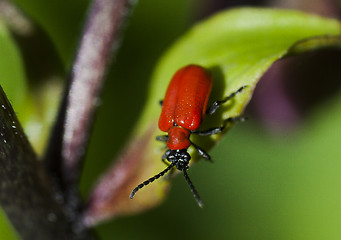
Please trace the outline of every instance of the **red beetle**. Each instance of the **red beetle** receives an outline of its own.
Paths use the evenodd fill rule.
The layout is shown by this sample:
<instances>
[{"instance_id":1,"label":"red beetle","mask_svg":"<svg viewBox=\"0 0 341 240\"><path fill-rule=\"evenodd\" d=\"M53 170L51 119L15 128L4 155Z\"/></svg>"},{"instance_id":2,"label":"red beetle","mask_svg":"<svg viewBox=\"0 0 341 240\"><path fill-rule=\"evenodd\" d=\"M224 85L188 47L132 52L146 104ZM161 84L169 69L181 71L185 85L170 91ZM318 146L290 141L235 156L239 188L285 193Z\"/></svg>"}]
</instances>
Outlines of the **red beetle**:
<instances>
[{"instance_id":1,"label":"red beetle","mask_svg":"<svg viewBox=\"0 0 341 240\"><path fill-rule=\"evenodd\" d=\"M202 122L205 114L213 114L221 104L227 101L243 90L246 86L243 86L222 100L214 102L207 110L207 104L211 90L213 81L211 73L206 69L197 65L188 65L177 71L173 77L168 87L164 100L161 102L162 106L162 111L159 120L159 130L169 133L166 135L158 136L156 140L167 142L168 149L162 157L162 161L168 165L166 169L137 186L130 195L131 200L137 191L146 185L161 177L175 166L179 170L183 172L184 176L200 207L204 206L194 186L190 180L186 171L189 167L190 155L186 150L192 145L203 158L210 160L210 156L202 149L190 141L190 134L207 135L217 134L222 131L227 123L242 118L236 117L225 119L223 126L213 128L203 131L197 131Z\"/></svg>"}]
</instances>

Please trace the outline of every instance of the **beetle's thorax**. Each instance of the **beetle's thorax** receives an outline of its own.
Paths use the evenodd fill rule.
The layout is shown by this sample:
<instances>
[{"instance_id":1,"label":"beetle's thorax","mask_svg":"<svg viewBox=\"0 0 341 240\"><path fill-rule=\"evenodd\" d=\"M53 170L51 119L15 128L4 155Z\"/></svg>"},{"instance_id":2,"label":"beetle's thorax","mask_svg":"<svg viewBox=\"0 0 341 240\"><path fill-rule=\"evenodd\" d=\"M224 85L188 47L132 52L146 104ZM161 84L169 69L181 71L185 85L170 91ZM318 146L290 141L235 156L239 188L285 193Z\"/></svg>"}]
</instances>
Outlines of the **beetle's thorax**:
<instances>
[{"instance_id":1,"label":"beetle's thorax","mask_svg":"<svg viewBox=\"0 0 341 240\"><path fill-rule=\"evenodd\" d=\"M187 149L190 145L191 144L189 140L190 135L191 133L189 130L179 126L174 126L168 130L168 138L169 136L167 143L167 147L172 150Z\"/></svg>"}]
</instances>

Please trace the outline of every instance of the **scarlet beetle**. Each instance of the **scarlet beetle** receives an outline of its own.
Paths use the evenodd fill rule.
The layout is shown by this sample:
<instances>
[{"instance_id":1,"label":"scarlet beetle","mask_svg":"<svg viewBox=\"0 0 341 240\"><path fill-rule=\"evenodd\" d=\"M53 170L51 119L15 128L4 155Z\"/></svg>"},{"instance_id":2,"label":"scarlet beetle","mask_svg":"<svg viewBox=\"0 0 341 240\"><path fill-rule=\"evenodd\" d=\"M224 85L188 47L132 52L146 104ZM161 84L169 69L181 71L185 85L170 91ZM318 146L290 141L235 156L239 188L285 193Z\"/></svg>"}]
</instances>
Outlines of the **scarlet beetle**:
<instances>
[{"instance_id":1,"label":"scarlet beetle","mask_svg":"<svg viewBox=\"0 0 341 240\"><path fill-rule=\"evenodd\" d=\"M203 204L199 196L186 171L189 167L189 163L191 156L186 150L192 145L203 159L211 160L210 156L202 149L190 140L190 134L196 134L205 136L219 133L224 129L226 124L241 118L237 117L232 117L225 120L223 126L213 128L203 131L199 131L198 129L202 122L205 114L213 114L221 104L229 100L246 87L244 86L240 87L239 89L223 99L224 100L214 102L208 109L207 104L212 87L213 79L209 70L197 65L188 65L177 71L170 82L163 102L161 100L162 110L159 120L159 130L169 133L166 135L158 136L156 139L167 143L168 150L162 155L162 161L167 165L166 169L140 184L134 189L130 195L131 200L137 191L162 176L175 167L184 173L184 176L199 206L202 208Z\"/></svg>"}]
</instances>

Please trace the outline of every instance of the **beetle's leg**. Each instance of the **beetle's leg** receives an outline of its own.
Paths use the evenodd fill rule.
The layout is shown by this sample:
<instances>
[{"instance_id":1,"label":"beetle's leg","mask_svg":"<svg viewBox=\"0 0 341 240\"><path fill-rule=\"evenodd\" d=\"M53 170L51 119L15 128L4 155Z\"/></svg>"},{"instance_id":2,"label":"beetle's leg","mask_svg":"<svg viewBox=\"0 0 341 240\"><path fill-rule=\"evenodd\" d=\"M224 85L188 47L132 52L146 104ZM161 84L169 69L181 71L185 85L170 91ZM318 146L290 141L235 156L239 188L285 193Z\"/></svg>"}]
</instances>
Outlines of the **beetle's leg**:
<instances>
[{"instance_id":1,"label":"beetle's leg","mask_svg":"<svg viewBox=\"0 0 341 240\"><path fill-rule=\"evenodd\" d=\"M223 128L222 131L226 126L227 124L231 124L237 122L243 122L247 120L247 118L245 117L238 116L236 117L230 117L224 120L222 128Z\"/></svg>"},{"instance_id":2,"label":"beetle's leg","mask_svg":"<svg viewBox=\"0 0 341 240\"><path fill-rule=\"evenodd\" d=\"M171 150L169 148L162 156L162 162L166 164L167 166L171 165L167 162L165 161L167 160L169 153L170 155Z\"/></svg>"},{"instance_id":3,"label":"beetle's leg","mask_svg":"<svg viewBox=\"0 0 341 240\"><path fill-rule=\"evenodd\" d=\"M207 114L211 115L218 109L220 105L226 102L234 97L234 96L243 91L243 89L247 87L246 85L245 85L241 87L236 91L230 94L230 95L219 101L215 101L211 106L207 108L206 113Z\"/></svg>"},{"instance_id":4,"label":"beetle's leg","mask_svg":"<svg viewBox=\"0 0 341 240\"><path fill-rule=\"evenodd\" d=\"M221 126L223 127L218 127L212 128L205 130L200 131L196 130L195 130L190 133L196 134L201 136L205 136L212 135L222 132L225 126Z\"/></svg>"},{"instance_id":5,"label":"beetle's leg","mask_svg":"<svg viewBox=\"0 0 341 240\"><path fill-rule=\"evenodd\" d=\"M212 162L210 155L205 151L201 148L192 142L191 141L191 145L194 147L201 157Z\"/></svg>"},{"instance_id":6,"label":"beetle's leg","mask_svg":"<svg viewBox=\"0 0 341 240\"><path fill-rule=\"evenodd\" d=\"M160 100L159 103L162 108L163 104L164 100Z\"/></svg>"},{"instance_id":7,"label":"beetle's leg","mask_svg":"<svg viewBox=\"0 0 341 240\"><path fill-rule=\"evenodd\" d=\"M162 162L167 166L172 165L168 162L166 161L168 161L167 158L171 151L169 148L162 156ZM169 181L170 175L171 177L174 171L174 168L173 168L169 170L169 174L164 177L167 181L168 179Z\"/></svg>"},{"instance_id":8,"label":"beetle's leg","mask_svg":"<svg viewBox=\"0 0 341 240\"><path fill-rule=\"evenodd\" d=\"M196 134L201 136L205 136L212 135L222 132L224 128L225 128L228 123L233 123L237 121L241 121L242 122L246 120L246 118L242 117L231 117L224 120L224 121L223 125L220 127L211 128L206 130L199 131L197 130L191 131L191 133Z\"/></svg>"},{"instance_id":9,"label":"beetle's leg","mask_svg":"<svg viewBox=\"0 0 341 240\"><path fill-rule=\"evenodd\" d=\"M167 136L169 135L159 135L161 136L157 136L156 139L158 141L167 142L169 137Z\"/></svg>"},{"instance_id":10,"label":"beetle's leg","mask_svg":"<svg viewBox=\"0 0 341 240\"><path fill-rule=\"evenodd\" d=\"M159 135L161 136L157 136L156 139L158 141L165 142L166 143L168 140L168 135ZM167 145L165 145L164 148L165 149L167 149Z\"/></svg>"}]
</instances>

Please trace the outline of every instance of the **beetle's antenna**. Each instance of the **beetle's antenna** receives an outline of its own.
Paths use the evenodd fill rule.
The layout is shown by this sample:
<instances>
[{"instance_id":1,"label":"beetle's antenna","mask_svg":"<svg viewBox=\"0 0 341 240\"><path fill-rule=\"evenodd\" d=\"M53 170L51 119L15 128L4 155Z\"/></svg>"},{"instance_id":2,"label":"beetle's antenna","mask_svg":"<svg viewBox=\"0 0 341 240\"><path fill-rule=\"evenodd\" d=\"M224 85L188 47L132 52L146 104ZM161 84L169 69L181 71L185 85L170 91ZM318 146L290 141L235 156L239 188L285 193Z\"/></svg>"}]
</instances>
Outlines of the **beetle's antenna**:
<instances>
[{"instance_id":1,"label":"beetle's antenna","mask_svg":"<svg viewBox=\"0 0 341 240\"><path fill-rule=\"evenodd\" d=\"M191 190L194 195L195 199L197 202L199 206L200 207L202 208L203 207L203 203L200 198L199 195L191 181L186 171L187 170L183 170L184 176Z\"/></svg>"},{"instance_id":2,"label":"beetle's antenna","mask_svg":"<svg viewBox=\"0 0 341 240\"><path fill-rule=\"evenodd\" d=\"M145 186L164 175L166 173L170 170L175 166L175 164L174 162L170 164L167 168L156 175L152 177L140 184L136 187L133 190L130 195L130 199L132 199L138 190Z\"/></svg>"}]
</instances>

